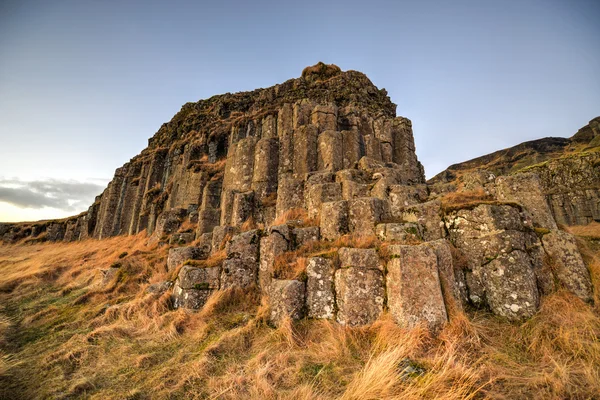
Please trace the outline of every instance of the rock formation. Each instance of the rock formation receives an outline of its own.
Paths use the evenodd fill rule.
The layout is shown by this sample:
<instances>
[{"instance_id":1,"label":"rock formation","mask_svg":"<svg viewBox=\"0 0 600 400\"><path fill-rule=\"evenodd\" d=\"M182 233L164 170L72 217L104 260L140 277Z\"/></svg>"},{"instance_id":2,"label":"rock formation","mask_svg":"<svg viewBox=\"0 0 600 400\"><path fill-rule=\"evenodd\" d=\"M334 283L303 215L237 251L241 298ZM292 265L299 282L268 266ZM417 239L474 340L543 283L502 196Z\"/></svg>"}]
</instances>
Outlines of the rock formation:
<instances>
[{"instance_id":1,"label":"rock formation","mask_svg":"<svg viewBox=\"0 0 600 400\"><path fill-rule=\"evenodd\" d=\"M423 169L416 156L411 121L395 115L395 105L361 73L321 64L305 69L301 77L267 89L217 96L195 103L188 103L149 140L149 147L118 170L111 182L86 213L61 221L0 225L0 235L5 241L28 240L70 241L146 232L150 242L169 247L168 271L179 271L176 280L160 287L172 288L173 306L194 309L201 308L214 291L232 288L259 291L269 299L271 321L276 325L288 318L327 318L352 327L369 324L388 311L397 323L410 328L421 324L435 331L448 320L452 308L481 307L510 320L529 319L538 309L540 297L562 286L588 302L592 299L590 277L571 235L558 229L558 224L586 222L600 217L598 205L598 153L551 159L528 169L527 173L499 177L486 170L456 167L426 184ZM448 193L479 190L486 195L467 203L448 203ZM597 140L597 122L568 142ZM558 151L565 145L559 140L540 148Z\"/></svg>"}]
</instances>

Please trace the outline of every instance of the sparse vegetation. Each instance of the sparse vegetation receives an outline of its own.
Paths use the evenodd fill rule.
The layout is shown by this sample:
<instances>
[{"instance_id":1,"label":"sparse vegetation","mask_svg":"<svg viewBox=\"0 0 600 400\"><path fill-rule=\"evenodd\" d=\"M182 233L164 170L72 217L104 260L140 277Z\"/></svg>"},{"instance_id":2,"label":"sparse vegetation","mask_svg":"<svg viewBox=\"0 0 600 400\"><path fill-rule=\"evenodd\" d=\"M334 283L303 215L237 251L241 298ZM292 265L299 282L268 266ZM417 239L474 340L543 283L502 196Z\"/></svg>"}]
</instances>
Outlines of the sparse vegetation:
<instances>
[{"instance_id":1,"label":"sparse vegetation","mask_svg":"<svg viewBox=\"0 0 600 400\"><path fill-rule=\"evenodd\" d=\"M525 324L511 324L483 312L451 311L452 320L437 337L431 337L424 329L405 330L395 325L387 313L371 327L351 329L328 321L304 320L274 329L266 323L268 308L255 292L239 290L216 292L200 312L194 313L170 309L170 294L145 294L147 285L171 279L165 267L166 248L146 247L147 239L141 235L85 242L0 246L0 399L67 398L117 399L204 398L397 399L441 398L448 399L503 398L594 398L600 391L600 319L596 308L563 291L544 298L539 313ZM309 242L297 254L301 260L309 254L332 254L332 248L344 246L385 248L373 237L344 237L334 242ZM575 233L587 232L580 244L594 276L595 285L599 284L600 269L594 244L597 226L573 227ZM127 251L117 278L103 287L99 273ZM191 262L197 266L221 262L226 255L222 251L208 260Z\"/></svg>"}]
</instances>

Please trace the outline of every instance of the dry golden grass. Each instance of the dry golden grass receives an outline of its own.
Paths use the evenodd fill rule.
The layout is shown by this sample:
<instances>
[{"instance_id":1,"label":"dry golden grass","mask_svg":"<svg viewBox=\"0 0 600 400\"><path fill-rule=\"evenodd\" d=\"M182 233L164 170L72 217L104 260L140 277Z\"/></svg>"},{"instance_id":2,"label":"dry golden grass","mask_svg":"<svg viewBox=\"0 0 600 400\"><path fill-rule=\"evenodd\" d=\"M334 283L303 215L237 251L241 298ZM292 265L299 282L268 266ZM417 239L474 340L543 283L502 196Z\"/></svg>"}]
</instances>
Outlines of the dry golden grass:
<instances>
[{"instance_id":1,"label":"dry golden grass","mask_svg":"<svg viewBox=\"0 0 600 400\"><path fill-rule=\"evenodd\" d=\"M572 226L566 227L566 230L575 235L594 239L600 239L600 223L594 221L587 225Z\"/></svg>"},{"instance_id":2,"label":"dry golden grass","mask_svg":"<svg viewBox=\"0 0 600 400\"><path fill-rule=\"evenodd\" d=\"M458 209L467 207L474 204L493 202L493 197L488 194L487 195L482 187L477 189L468 191L461 191L451 192L446 194L441 198L442 206L445 210Z\"/></svg>"},{"instance_id":3,"label":"dry golden grass","mask_svg":"<svg viewBox=\"0 0 600 400\"><path fill-rule=\"evenodd\" d=\"M306 210L302 208L296 208L288 210L274 220L271 225L279 225L284 224L291 221L297 221L299 226L319 226L320 222L318 218L309 218L308 214Z\"/></svg>"},{"instance_id":4,"label":"dry golden grass","mask_svg":"<svg viewBox=\"0 0 600 400\"><path fill-rule=\"evenodd\" d=\"M434 338L424 329L405 330L395 325L387 313L370 327L352 329L327 321L303 320L292 324L289 320L276 330L267 324L268 306L255 292L239 290L216 292L199 313L170 309L170 294L156 295L145 293L146 285L171 278L165 269L166 248L146 247L147 238L140 236L77 243L0 246L0 398L20 399L41 398L139 399L205 398L210 399L415 399L526 398L543 399L596 398L600 390L600 322L597 310L564 291L544 298L539 313L525 324L510 324L482 312L466 314L454 309L450 323ZM337 247L380 247L376 237L343 237L335 242L309 242L303 251L307 254L329 254ZM101 272L117 260L123 265L113 280L103 285ZM590 246L584 250L587 260L598 255ZM597 284L600 269L592 269L594 280Z\"/></svg>"}]
</instances>

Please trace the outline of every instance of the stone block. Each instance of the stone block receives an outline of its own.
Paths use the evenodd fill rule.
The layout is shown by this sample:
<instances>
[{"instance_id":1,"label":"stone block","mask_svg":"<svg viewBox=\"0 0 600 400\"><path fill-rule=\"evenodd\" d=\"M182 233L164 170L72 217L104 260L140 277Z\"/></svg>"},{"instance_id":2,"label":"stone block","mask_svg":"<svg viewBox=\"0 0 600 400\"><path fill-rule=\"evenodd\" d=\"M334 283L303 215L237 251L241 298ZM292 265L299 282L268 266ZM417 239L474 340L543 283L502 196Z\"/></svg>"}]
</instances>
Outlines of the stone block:
<instances>
[{"instance_id":1,"label":"stone block","mask_svg":"<svg viewBox=\"0 0 600 400\"><path fill-rule=\"evenodd\" d=\"M357 131L352 130L350 131L346 130L341 132L342 138L343 162L343 168L348 169L354 168L360 159L364 154L364 143L361 134Z\"/></svg>"},{"instance_id":2,"label":"stone block","mask_svg":"<svg viewBox=\"0 0 600 400\"><path fill-rule=\"evenodd\" d=\"M334 131L323 131L318 138L318 170L326 170L337 171L343 168L342 136L340 132Z\"/></svg>"},{"instance_id":3,"label":"stone block","mask_svg":"<svg viewBox=\"0 0 600 400\"><path fill-rule=\"evenodd\" d=\"M383 271L384 267L379 258L378 252L374 249L348 248L343 247L338 250L338 256L341 268L354 267L359 267L369 269L377 269Z\"/></svg>"},{"instance_id":4,"label":"stone block","mask_svg":"<svg viewBox=\"0 0 600 400\"><path fill-rule=\"evenodd\" d=\"M311 125L302 126L294 131L294 156L293 169L295 174L305 174L317 170L318 158L317 150L318 130L316 126Z\"/></svg>"},{"instance_id":5,"label":"stone block","mask_svg":"<svg viewBox=\"0 0 600 400\"><path fill-rule=\"evenodd\" d=\"M337 122L338 110L337 106L332 104L328 105L317 105L313 110L311 115L311 119L312 125L318 126L319 132L330 130L336 131L337 127Z\"/></svg>"},{"instance_id":6,"label":"stone block","mask_svg":"<svg viewBox=\"0 0 600 400\"><path fill-rule=\"evenodd\" d=\"M270 138L266 139L262 139L256 144L254 164L254 170L252 182L252 190L254 190L258 199L261 200L277 190L279 159L279 141L275 138Z\"/></svg>"},{"instance_id":7,"label":"stone block","mask_svg":"<svg viewBox=\"0 0 600 400\"><path fill-rule=\"evenodd\" d=\"M369 196L370 185L363 183L359 183L349 180L345 180L341 182L341 195L344 200L351 200L355 198L365 197Z\"/></svg>"},{"instance_id":8,"label":"stone block","mask_svg":"<svg viewBox=\"0 0 600 400\"><path fill-rule=\"evenodd\" d=\"M379 239L383 241L408 241L412 242L422 240L422 227L415 223L384 223L377 225L375 230Z\"/></svg>"},{"instance_id":9,"label":"stone block","mask_svg":"<svg viewBox=\"0 0 600 400\"><path fill-rule=\"evenodd\" d=\"M437 330L443 326L448 319L441 288L438 272L438 264L436 255L432 249L426 246L389 246L392 257L387 266L387 282L388 306L391 314L396 322L403 327L412 328L424 323L429 329Z\"/></svg>"},{"instance_id":10,"label":"stone block","mask_svg":"<svg viewBox=\"0 0 600 400\"><path fill-rule=\"evenodd\" d=\"M308 317L322 319L334 319L335 303L334 278L335 268L331 259L319 257L313 257L308 259L307 268L307 278L306 301Z\"/></svg>"},{"instance_id":11,"label":"stone block","mask_svg":"<svg viewBox=\"0 0 600 400\"><path fill-rule=\"evenodd\" d=\"M253 216L255 199L254 192L250 190L249 192L235 193L232 206L231 225L234 226L240 226L247 220Z\"/></svg>"},{"instance_id":12,"label":"stone block","mask_svg":"<svg viewBox=\"0 0 600 400\"><path fill-rule=\"evenodd\" d=\"M204 290L211 289L218 290L220 287L221 266L206 268L199 268L188 265L184 265L181 270L178 276L178 286L184 289L191 289Z\"/></svg>"},{"instance_id":13,"label":"stone block","mask_svg":"<svg viewBox=\"0 0 600 400\"><path fill-rule=\"evenodd\" d=\"M388 202L377 198L369 197L362 198L357 198L349 201L349 231L361 235L375 235L375 225L389 218L389 207Z\"/></svg>"},{"instance_id":14,"label":"stone block","mask_svg":"<svg viewBox=\"0 0 600 400\"><path fill-rule=\"evenodd\" d=\"M277 217L281 216L288 210L305 207L304 202L304 180L290 175L283 175L285 176L280 176L279 185L277 192L277 198L276 213Z\"/></svg>"},{"instance_id":15,"label":"stone block","mask_svg":"<svg viewBox=\"0 0 600 400\"><path fill-rule=\"evenodd\" d=\"M246 288L255 286L257 284L258 266L257 262L249 259L241 258L232 258L224 261L222 266L221 281L221 289L236 288Z\"/></svg>"},{"instance_id":16,"label":"stone block","mask_svg":"<svg viewBox=\"0 0 600 400\"><path fill-rule=\"evenodd\" d=\"M428 196L427 185L391 185L389 188L388 194L390 202L390 209L393 216L398 218L402 216L404 209L410 206L416 205L427 201Z\"/></svg>"},{"instance_id":17,"label":"stone block","mask_svg":"<svg viewBox=\"0 0 600 400\"><path fill-rule=\"evenodd\" d=\"M515 175L501 176L496 179L496 193L498 200L510 202L516 202L522 204L532 216L534 226L540 227L553 230L557 230L557 226L543 190L539 176L533 173L521 173Z\"/></svg>"},{"instance_id":18,"label":"stone block","mask_svg":"<svg viewBox=\"0 0 600 400\"><path fill-rule=\"evenodd\" d=\"M319 217L321 210L322 203L337 201L342 199L342 193L341 184L336 182L331 183L315 184L308 186L306 202L309 217L312 218Z\"/></svg>"},{"instance_id":19,"label":"stone block","mask_svg":"<svg viewBox=\"0 0 600 400\"><path fill-rule=\"evenodd\" d=\"M239 233L239 229L231 226L214 226L212 234L212 242L211 244L212 252L216 252L221 250L225 248L228 241L235 235Z\"/></svg>"},{"instance_id":20,"label":"stone block","mask_svg":"<svg viewBox=\"0 0 600 400\"><path fill-rule=\"evenodd\" d=\"M187 260L197 260L206 259L210 253L206 251L206 248L196 247L180 247L176 248L170 248L167 259L167 269L169 272L174 271Z\"/></svg>"},{"instance_id":21,"label":"stone block","mask_svg":"<svg viewBox=\"0 0 600 400\"><path fill-rule=\"evenodd\" d=\"M246 260L256 264L258 264L260 235L258 230L252 230L250 231L241 233L234 236L232 238L226 245L227 258L234 259Z\"/></svg>"},{"instance_id":22,"label":"stone block","mask_svg":"<svg viewBox=\"0 0 600 400\"><path fill-rule=\"evenodd\" d=\"M271 308L270 318L271 322L278 326L284 319L288 318L295 320L302 319L305 315L305 298L306 290L304 282L293 280L273 280L270 286L269 295L270 310Z\"/></svg>"},{"instance_id":23,"label":"stone block","mask_svg":"<svg viewBox=\"0 0 600 400\"><path fill-rule=\"evenodd\" d=\"M566 232L557 230L544 235L542 239L543 246L546 252L550 257L556 279L567 289L583 300L588 302L593 300L593 288L591 283L590 274L586 266L578 249L576 241L574 236Z\"/></svg>"},{"instance_id":24,"label":"stone block","mask_svg":"<svg viewBox=\"0 0 600 400\"><path fill-rule=\"evenodd\" d=\"M370 324L377 320L383 311L383 306L385 301L384 280L382 272L376 269L371 269L359 267L351 267L349 268L340 269L335 272L335 284L337 308L337 321L341 324L351 326L361 326Z\"/></svg>"},{"instance_id":25,"label":"stone block","mask_svg":"<svg viewBox=\"0 0 600 400\"><path fill-rule=\"evenodd\" d=\"M328 240L333 240L349 232L349 220L348 201L338 201L336 202L322 203L320 223L320 229L322 238Z\"/></svg>"},{"instance_id":26,"label":"stone block","mask_svg":"<svg viewBox=\"0 0 600 400\"><path fill-rule=\"evenodd\" d=\"M173 288L172 302L174 308L197 309L202 308L214 290L183 289L176 283Z\"/></svg>"},{"instance_id":27,"label":"stone block","mask_svg":"<svg viewBox=\"0 0 600 400\"><path fill-rule=\"evenodd\" d=\"M418 224L423 227L423 239L426 241L430 241L440 239L445 236L444 226L441 215L441 202L437 200L430 201L405 208L401 215L401 219L406 222L413 222Z\"/></svg>"},{"instance_id":28,"label":"stone block","mask_svg":"<svg viewBox=\"0 0 600 400\"><path fill-rule=\"evenodd\" d=\"M261 238L260 247L259 278L259 284L262 290L267 291L273 276L273 270L275 258L279 255L289 250L290 250L290 241L283 235L275 231L269 235Z\"/></svg>"},{"instance_id":29,"label":"stone block","mask_svg":"<svg viewBox=\"0 0 600 400\"><path fill-rule=\"evenodd\" d=\"M524 320L534 315L539 305L539 297L535 277L529 256L524 251L516 250L510 253L501 255L481 267L486 300L487 304L495 314L514 321Z\"/></svg>"},{"instance_id":30,"label":"stone block","mask_svg":"<svg viewBox=\"0 0 600 400\"><path fill-rule=\"evenodd\" d=\"M295 238L295 244L298 248L312 241L320 241L320 228L317 226L311 226L309 227L298 227L293 230Z\"/></svg>"}]
</instances>

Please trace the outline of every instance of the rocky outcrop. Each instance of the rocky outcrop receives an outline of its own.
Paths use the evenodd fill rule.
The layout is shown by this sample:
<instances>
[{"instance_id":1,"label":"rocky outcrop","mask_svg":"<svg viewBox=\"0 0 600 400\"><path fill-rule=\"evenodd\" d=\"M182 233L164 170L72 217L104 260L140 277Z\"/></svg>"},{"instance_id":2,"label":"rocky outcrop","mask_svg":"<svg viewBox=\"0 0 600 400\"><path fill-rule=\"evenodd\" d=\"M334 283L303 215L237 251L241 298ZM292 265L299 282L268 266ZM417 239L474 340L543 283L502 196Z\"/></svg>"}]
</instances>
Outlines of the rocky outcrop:
<instances>
[{"instance_id":1,"label":"rocky outcrop","mask_svg":"<svg viewBox=\"0 0 600 400\"><path fill-rule=\"evenodd\" d=\"M423 169L416 156L411 120L396 116L394 104L361 73L321 64L306 69L301 77L267 89L219 96L184 106L171 122L163 125L143 152L117 170L112 181L86 213L65 220L23 224L0 224L0 238L9 242L24 240L72 241L146 232L149 244L169 247L166 268L173 280L149 286L147 292L154 295L170 290L174 308L201 309L216 290L242 290L264 296L270 309L268 317L274 325L301 318L328 319L352 327L371 324L386 312L405 329L423 326L435 332L442 328L455 311L477 306L509 320L520 321L535 315L542 296L562 287L588 302L593 298L590 276L572 236L557 229L560 224L586 223L600 216L598 197L600 180L598 153L591 150L564 157L554 157L568 146L590 146L598 138L598 124L591 124L572 139L536 141L454 167L426 184ZM523 172L512 167L523 160L537 161ZM120 272L114 267L105 273L105 280L113 280ZM464 191L469 201L450 202Z\"/></svg>"}]
</instances>

